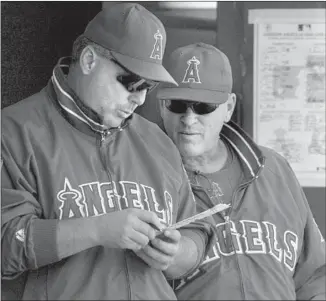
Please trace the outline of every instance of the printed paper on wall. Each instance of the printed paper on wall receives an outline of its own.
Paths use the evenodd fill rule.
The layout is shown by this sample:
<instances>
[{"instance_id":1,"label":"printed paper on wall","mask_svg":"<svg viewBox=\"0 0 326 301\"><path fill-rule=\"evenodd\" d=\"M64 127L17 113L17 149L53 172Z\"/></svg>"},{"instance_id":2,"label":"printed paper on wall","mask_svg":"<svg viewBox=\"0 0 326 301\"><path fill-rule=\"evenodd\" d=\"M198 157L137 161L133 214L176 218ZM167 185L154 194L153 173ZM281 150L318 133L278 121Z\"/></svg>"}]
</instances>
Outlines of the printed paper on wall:
<instances>
[{"instance_id":1,"label":"printed paper on wall","mask_svg":"<svg viewBox=\"0 0 326 301\"><path fill-rule=\"evenodd\" d=\"M254 73L254 138L257 143L271 148L275 150L287 159L297 176L302 186L325 186L325 90L325 23L316 23L313 17L310 21L306 16L303 23L290 17L291 22L275 17L267 19L266 23L255 24Z\"/></svg>"}]
</instances>

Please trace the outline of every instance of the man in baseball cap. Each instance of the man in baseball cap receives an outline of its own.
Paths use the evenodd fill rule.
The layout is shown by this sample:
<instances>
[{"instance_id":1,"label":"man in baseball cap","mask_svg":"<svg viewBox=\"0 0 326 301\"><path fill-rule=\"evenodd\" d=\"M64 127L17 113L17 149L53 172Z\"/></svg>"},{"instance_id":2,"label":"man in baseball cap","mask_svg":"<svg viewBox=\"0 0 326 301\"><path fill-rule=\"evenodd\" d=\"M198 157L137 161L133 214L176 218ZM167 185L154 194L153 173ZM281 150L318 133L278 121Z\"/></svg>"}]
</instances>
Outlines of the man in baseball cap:
<instances>
[{"instance_id":1,"label":"man in baseball cap","mask_svg":"<svg viewBox=\"0 0 326 301\"><path fill-rule=\"evenodd\" d=\"M219 134L224 122L228 122L232 115L236 102L236 96L232 92L232 76L231 67L228 59L225 54L213 46L202 43L197 43L175 49L167 59L166 68L177 82L178 88L169 83L163 83L157 93L157 97L161 100L161 113L163 118L165 129L184 156L188 154L192 156L208 151L216 146L216 138ZM202 125L196 125L196 129L189 124L184 124L183 119L189 115L205 121ZM201 132L200 136L196 131Z\"/></svg>"},{"instance_id":2,"label":"man in baseball cap","mask_svg":"<svg viewBox=\"0 0 326 301\"><path fill-rule=\"evenodd\" d=\"M298 300L325 299L325 242L315 222L303 191L288 162L273 150L258 145L239 126L230 120L236 103L236 97L232 92L232 75L229 61L225 54L214 46L202 43L197 43L176 49L168 58L166 67L180 86L176 87L168 83L162 85L157 94L165 131L178 147L196 198L197 208L201 211L220 203L229 204L230 208L214 216L217 234L217 240L200 267L195 271L180 281L175 281L174 286L178 300Z\"/></svg>"},{"instance_id":3,"label":"man in baseball cap","mask_svg":"<svg viewBox=\"0 0 326 301\"><path fill-rule=\"evenodd\" d=\"M175 85L167 84L163 85L158 92L158 98L173 98L219 104L224 103L227 99L232 90L232 73L230 64L228 59L224 53L211 45L200 43L194 44L176 49L169 57L166 64L166 67L179 85L178 89Z\"/></svg>"},{"instance_id":4,"label":"man in baseball cap","mask_svg":"<svg viewBox=\"0 0 326 301\"><path fill-rule=\"evenodd\" d=\"M160 20L153 14L139 4L127 3L121 3L110 8L102 10L88 25L85 30L84 36L104 48L110 51L111 55L122 65L131 72L143 78L159 82L168 82L176 85L175 81L162 65L162 61L166 44L166 32L164 27Z\"/></svg>"},{"instance_id":5,"label":"man in baseball cap","mask_svg":"<svg viewBox=\"0 0 326 301\"><path fill-rule=\"evenodd\" d=\"M199 221L185 225L178 229L168 227L196 214L196 203L177 148L167 136L154 124L134 113L135 108L143 104L147 93L160 82L175 85L175 81L162 65L166 39L164 27L156 17L139 4L122 2L99 12L86 28L85 32L75 41L71 58L60 59L47 86L36 94L2 110L2 167L1 172L2 204L2 279L11 280L24 273L26 277L22 300L176 300L175 293L166 279L179 278L197 268L200 262L205 256L213 236L212 225L205 221Z\"/></svg>"}]
</instances>

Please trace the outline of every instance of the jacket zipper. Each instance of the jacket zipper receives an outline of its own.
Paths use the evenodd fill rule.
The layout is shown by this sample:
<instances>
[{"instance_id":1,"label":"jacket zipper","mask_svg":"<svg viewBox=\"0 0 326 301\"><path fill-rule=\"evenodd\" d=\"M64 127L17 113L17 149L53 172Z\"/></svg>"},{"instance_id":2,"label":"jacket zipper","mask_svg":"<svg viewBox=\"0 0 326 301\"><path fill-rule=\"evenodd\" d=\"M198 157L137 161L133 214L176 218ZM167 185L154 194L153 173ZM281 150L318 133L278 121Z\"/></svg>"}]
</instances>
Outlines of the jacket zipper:
<instances>
[{"instance_id":1,"label":"jacket zipper","mask_svg":"<svg viewBox=\"0 0 326 301\"><path fill-rule=\"evenodd\" d=\"M245 298L245 294L243 282L243 278L237 254L236 255L234 244L232 238L230 222L231 221L230 217L232 212L234 201L236 196L242 188L243 189L249 186L253 181L257 179L262 169L262 167L255 177L244 183L240 185L237 189L233 194L231 201L230 207L226 210L228 213L227 215L225 211L218 212L217 214L218 214L222 217L225 222L226 238L226 245L228 249L235 252L235 257L236 263L239 273L239 278L241 290L242 300L246 300ZM211 201L211 199L209 195L204 188L201 187L196 185L191 185L194 186L199 190L202 190L206 195L210 201L210 205L214 205ZM208 209L201 206L200 206L203 210Z\"/></svg>"},{"instance_id":2,"label":"jacket zipper","mask_svg":"<svg viewBox=\"0 0 326 301\"><path fill-rule=\"evenodd\" d=\"M112 184L112 177L110 172L109 167L107 156L108 156L106 150L105 145L106 139L111 133L108 129L104 131L100 132L100 139L97 139L99 147L100 159L105 170L109 178L109 180ZM127 281L128 289L128 300L131 300L131 291L130 282L127 264L127 259L126 250L123 250L123 255L125 264L124 269Z\"/></svg>"},{"instance_id":3,"label":"jacket zipper","mask_svg":"<svg viewBox=\"0 0 326 301\"><path fill-rule=\"evenodd\" d=\"M234 251L235 253L235 257L237 266L239 273L240 286L241 288L242 300L246 300L242 273L239 262L239 259L235 251L234 243L233 242L231 233L230 218L232 206L233 206L236 195L240 192L241 189L244 189L250 185L253 181L257 179L262 169L262 167L258 172L255 177L254 177L248 181L240 185L237 189L233 194L231 202L231 206L229 209L229 215L225 215L226 227L226 236L231 238L227 239L228 242L229 240L230 245Z\"/></svg>"},{"instance_id":4,"label":"jacket zipper","mask_svg":"<svg viewBox=\"0 0 326 301\"><path fill-rule=\"evenodd\" d=\"M99 145L100 157L102 164L108 176L111 183L112 183L112 178L111 174L109 170L109 166L107 160L107 156L105 146L105 141L108 135L112 134L111 133L109 130L105 130L105 131L100 132L101 137L99 141Z\"/></svg>"},{"instance_id":5,"label":"jacket zipper","mask_svg":"<svg viewBox=\"0 0 326 301\"><path fill-rule=\"evenodd\" d=\"M239 186L238 188L233 194L231 201L231 205L228 212L227 216L224 211L224 219L226 223L225 225L226 233L226 243L229 250L234 251L234 255L237 267L239 274L239 279L241 291L241 299L246 301L245 297L245 293L244 289L243 278L239 262L238 256L236 253L232 237L230 221L231 221L230 217L232 212L230 211L232 210L235 199L236 196L241 189L248 185L249 185L250 181L247 182Z\"/></svg>"}]
</instances>

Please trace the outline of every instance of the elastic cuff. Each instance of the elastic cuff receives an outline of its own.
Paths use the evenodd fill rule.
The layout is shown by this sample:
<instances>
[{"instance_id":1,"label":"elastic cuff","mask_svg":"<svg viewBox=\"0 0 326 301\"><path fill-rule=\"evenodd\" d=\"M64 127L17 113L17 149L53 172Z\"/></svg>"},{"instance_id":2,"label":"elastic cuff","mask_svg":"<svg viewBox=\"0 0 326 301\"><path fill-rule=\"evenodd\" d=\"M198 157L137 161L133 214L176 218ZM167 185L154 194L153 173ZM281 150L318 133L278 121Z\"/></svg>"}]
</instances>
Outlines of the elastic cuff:
<instances>
[{"instance_id":1,"label":"elastic cuff","mask_svg":"<svg viewBox=\"0 0 326 301\"><path fill-rule=\"evenodd\" d=\"M37 267L39 267L53 263L59 261L57 250L56 242L57 228L58 220L54 219L43 220L41 219L37 219L33 221L32 232L33 230L32 236Z\"/></svg>"},{"instance_id":2,"label":"elastic cuff","mask_svg":"<svg viewBox=\"0 0 326 301\"><path fill-rule=\"evenodd\" d=\"M205 248L207 241L207 234L202 231L198 229L180 229L180 234L187 237L192 240L193 240L197 247L197 255L196 262L192 268L185 274L177 278L183 278L193 273L198 267L201 263L205 254Z\"/></svg>"}]
</instances>

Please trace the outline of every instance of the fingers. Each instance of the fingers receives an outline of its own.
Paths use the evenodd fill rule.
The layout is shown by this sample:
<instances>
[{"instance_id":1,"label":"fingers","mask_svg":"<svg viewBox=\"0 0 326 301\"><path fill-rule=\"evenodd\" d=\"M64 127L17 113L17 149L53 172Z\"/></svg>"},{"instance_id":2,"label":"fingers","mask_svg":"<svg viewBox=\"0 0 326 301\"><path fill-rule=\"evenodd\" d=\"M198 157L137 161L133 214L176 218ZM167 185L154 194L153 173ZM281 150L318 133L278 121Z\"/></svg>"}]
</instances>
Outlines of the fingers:
<instances>
[{"instance_id":1,"label":"fingers","mask_svg":"<svg viewBox=\"0 0 326 301\"><path fill-rule=\"evenodd\" d=\"M171 263L173 259L172 257L164 254L148 245L141 249L142 250L136 252L137 255L141 258L150 266L157 269L164 270L168 268Z\"/></svg>"},{"instance_id":2,"label":"fingers","mask_svg":"<svg viewBox=\"0 0 326 301\"><path fill-rule=\"evenodd\" d=\"M142 249L142 246L139 244L130 239L124 241L124 249L129 249L134 251L138 251Z\"/></svg>"},{"instance_id":3,"label":"fingers","mask_svg":"<svg viewBox=\"0 0 326 301\"><path fill-rule=\"evenodd\" d=\"M160 230L162 230L164 227L160 222L159 218L157 216L154 212L143 210L137 210L137 212L136 213L138 218L144 222L148 223L146 224L151 224L156 228Z\"/></svg>"},{"instance_id":4,"label":"fingers","mask_svg":"<svg viewBox=\"0 0 326 301\"><path fill-rule=\"evenodd\" d=\"M135 222L133 226L134 230L140 233L148 238L148 240L154 239L156 234L156 232L152 226L140 220L137 221L139 222Z\"/></svg>"},{"instance_id":5,"label":"fingers","mask_svg":"<svg viewBox=\"0 0 326 301\"><path fill-rule=\"evenodd\" d=\"M168 231L164 231L164 235L165 236L161 235L152 240L151 241L151 245L162 253L169 256L175 256L177 252L179 247L179 243L181 236L179 231L175 230L166 230Z\"/></svg>"},{"instance_id":6,"label":"fingers","mask_svg":"<svg viewBox=\"0 0 326 301\"><path fill-rule=\"evenodd\" d=\"M119 247L121 248L134 250L138 250L148 244L149 240L149 238L145 235L135 230L131 227L125 224L122 230L117 237L118 238L116 242Z\"/></svg>"},{"instance_id":7,"label":"fingers","mask_svg":"<svg viewBox=\"0 0 326 301\"><path fill-rule=\"evenodd\" d=\"M161 235L160 238L162 238L164 241L164 237L168 238L171 242L179 243L178 242L180 241L181 237L181 235L179 231L175 229L166 229L168 230L164 230L163 233L164 236Z\"/></svg>"},{"instance_id":8,"label":"fingers","mask_svg":"<svg viewBox=\"0 0 326 301\"><path fill-rule=\"evenodd\" d=\"M103 215L97 218L102 222L98 222L98 240L101 245L110 247L126 249L138 250L148 244L149 240L154 239L157 231L153 227L163 228L158 218L155 213L144 210L132 208L127 209Z\"/></svg>"},{"instance_id":9,"label":"fingers","mask_svg":"<svg viewBox=\"0 0 326 301\"><path fill-rule=\"evenodd\" d=\"M140 249L144 247L149 243L149 237L137 231L133 230L132 230L130 234L130 240L139 247L136 248L139 249Z\"/></svg>"},{"instance_id":10,"label":"fingers","mask_svg":"<svg viewBox=\"0 0 326 301\"><path fill-rule=\"evenodd\" d=\"M160 222L160 221L155 213L139 209L127 209L128 213L127 218L125 222L125 233L130 231L129 236L131 234L132 240L143 245L147 244L149 240L154 239L156 234L156 229L155 231L154 227L160 228L164 228L163 227ZM135 236L136 233L141 234Z\"/></svg>"}]
</instances>

